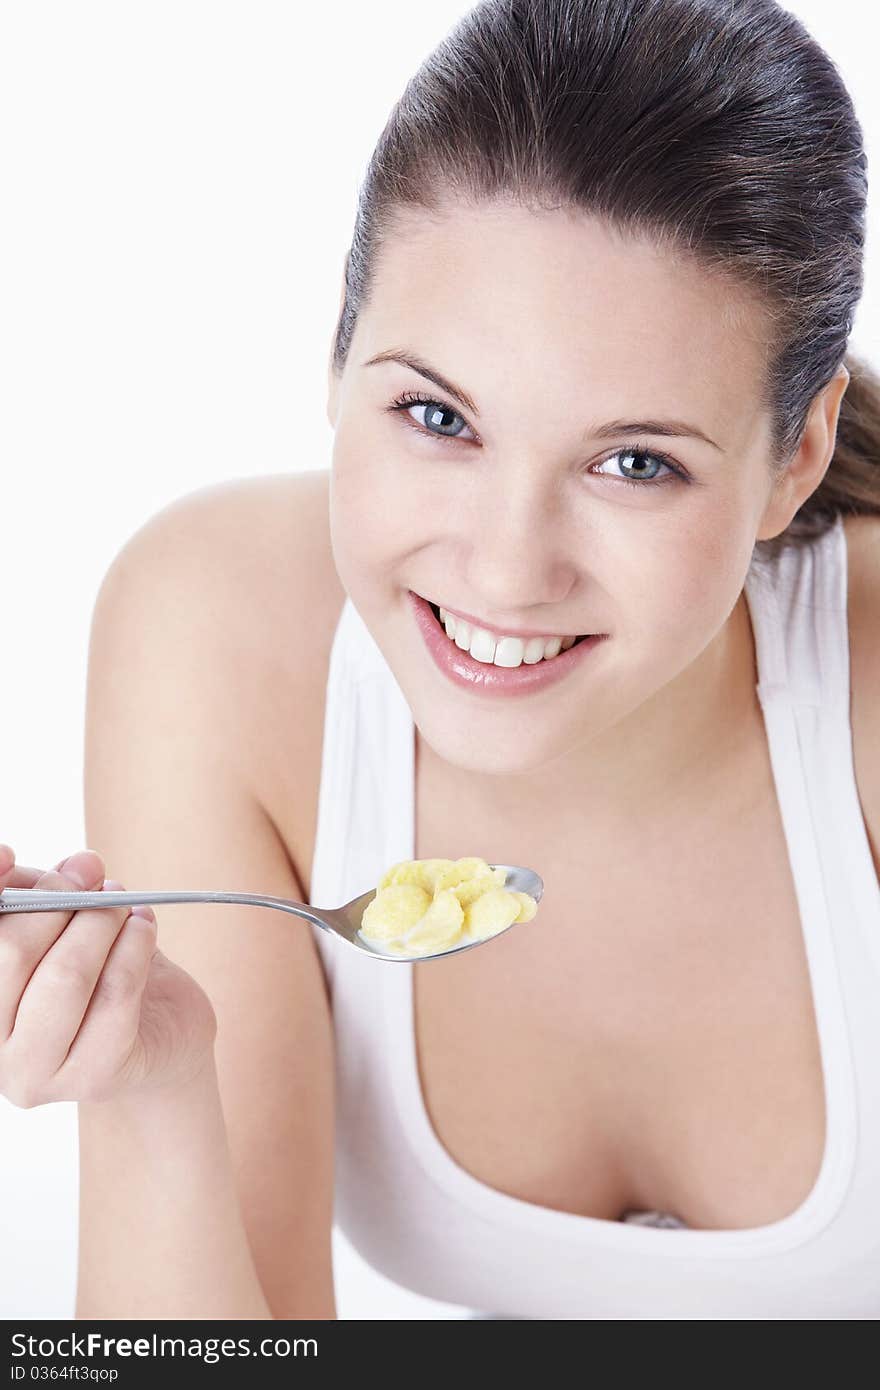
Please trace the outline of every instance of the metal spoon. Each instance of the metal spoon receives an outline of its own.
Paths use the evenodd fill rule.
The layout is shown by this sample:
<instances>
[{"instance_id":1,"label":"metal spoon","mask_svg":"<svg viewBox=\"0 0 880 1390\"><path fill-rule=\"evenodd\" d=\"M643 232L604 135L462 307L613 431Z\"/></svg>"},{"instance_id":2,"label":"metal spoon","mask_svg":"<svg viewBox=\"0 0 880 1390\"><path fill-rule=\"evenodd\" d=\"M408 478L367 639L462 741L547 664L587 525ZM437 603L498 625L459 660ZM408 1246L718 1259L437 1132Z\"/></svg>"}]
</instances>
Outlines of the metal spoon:
<instances>
[{"instance_id":1,"label":"metal spoon","mask_svg":"<svg viewBox=\"0 0 880 1390\"><path fill-rule=\"evenodd\" d=\"M347 944L381 959L400 961L426 960L468 949L503 934L509 927L489 937L453 945L440 951L411 956L383 950L380 942L373 944L359 934L363 913L377 891L373 888L340 908L320 909L287 899L263 895L194 891L121 891L107 890L72 892L65 890L7 889L0 892L0 914L108 908L124 905L176 903L230 903L272 908L295 915L340 938ZM543 893L543 880L532 870L521 866L489 865L502 868L506 872L505 889L525 892L539 902Z\"/></svg>"}]
</instances>

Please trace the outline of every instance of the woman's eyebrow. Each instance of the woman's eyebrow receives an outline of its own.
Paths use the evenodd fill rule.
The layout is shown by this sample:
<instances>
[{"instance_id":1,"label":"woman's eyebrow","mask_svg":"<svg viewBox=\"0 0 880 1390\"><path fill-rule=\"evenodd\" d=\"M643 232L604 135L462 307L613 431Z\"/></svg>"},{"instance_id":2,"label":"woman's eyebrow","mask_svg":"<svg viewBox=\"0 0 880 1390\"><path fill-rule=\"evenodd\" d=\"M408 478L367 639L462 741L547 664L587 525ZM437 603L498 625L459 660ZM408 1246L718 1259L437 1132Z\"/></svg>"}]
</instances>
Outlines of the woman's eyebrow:
<instances>
[{"instance_id":1,"label":"woman's eyebrow","mask_svg":"<svg viewBox=\"0 0 880 1390\"><path fill-rule=\"evenodd\" d=\"M685 422L673 420L652 420L631 422L624 420L614 420L585 431L586 437L604 438L625 434L646 434L666 436L679 438L694 437L702 440L720 452L724 452L722 447L696 426Z\"/></svg>"},{"instance_id":2,"label":"woman's eyebrow","mask_svg":"<svg viewBox=\"0 0 880 1390\"><path fill-rule=\"evenodd\" d=\"M691 424L676 420L662 420L628 421L624 419L617 419L584 430L584 438L601 438L618 436L624 434L648 434L679 438L690 437L699 438L721 452L722 448L702 430ZM409 368L433 383L474 415L479 417L479 411L470 396L414 352L401 350L387 350L372 357L361 365L368 366L391 362L396 362Z\"/></svg>"},{"instance_id":3,"label":"woman's eyebrow","mask_svg":"<svg viewBox=\"0 0 880 1390\"><path fill-rule=\"evenodd\" d=\"M396 362L408 367L420 375L431 381L473 414L479 416L479 412L476 405L467 393L443 376L440 372L414 353L401 350L390 350L380 353L364 362L364 366L380 364L387 362Z\"/></svg>"}]
</instances>

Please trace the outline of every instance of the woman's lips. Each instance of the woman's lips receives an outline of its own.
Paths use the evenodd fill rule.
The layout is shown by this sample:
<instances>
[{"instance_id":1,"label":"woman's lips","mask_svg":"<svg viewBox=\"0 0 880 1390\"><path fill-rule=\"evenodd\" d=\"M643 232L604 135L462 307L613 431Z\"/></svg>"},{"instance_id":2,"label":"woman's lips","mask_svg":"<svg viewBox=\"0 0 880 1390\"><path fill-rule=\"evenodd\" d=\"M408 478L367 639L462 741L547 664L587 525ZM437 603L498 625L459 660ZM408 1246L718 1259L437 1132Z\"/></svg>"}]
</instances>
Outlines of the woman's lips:
<instances>
[{"instance_id":1,"label":"woman's lips","mask_svg":"<svg viewBox=\"0 0 880 1390\"><path fill-rule=\"evenodd\" d=\"M606 634L586 636L555 657L515 668L507 668L479 662L447 636L429 601L409 590L408 595L415 619L434 664L453 683L476 694L498 696L534 693L562 680L586 659L589 654L602 644Z\"/></svg>"}]
</instances>

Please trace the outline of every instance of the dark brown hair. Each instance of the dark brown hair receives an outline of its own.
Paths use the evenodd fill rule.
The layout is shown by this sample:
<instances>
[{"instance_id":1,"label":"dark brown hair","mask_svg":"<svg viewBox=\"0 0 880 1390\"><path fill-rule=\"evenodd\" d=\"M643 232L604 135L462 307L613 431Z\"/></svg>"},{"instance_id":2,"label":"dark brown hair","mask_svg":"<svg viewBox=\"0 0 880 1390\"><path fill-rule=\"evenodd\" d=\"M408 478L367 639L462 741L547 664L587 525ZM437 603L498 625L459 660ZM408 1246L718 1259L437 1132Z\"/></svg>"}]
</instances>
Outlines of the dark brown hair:
<instances>
[{"instance_id":1,"label":"dark brown hair","mask_svg":"<svg viewBox=\"0 0 880 1390\"><path fill-rule=\"evenodd\" d=\"M333 351L334 370L343 370L357 317L374 285L377 255L405 208L442 216L444 206L505 200L530 209L573 208L605 219L624 235L647 236L750 291L766 311L769 338L763 404L769 410L773 430L771 468L779 474L796 451L812 401L843 362L852 375L842 402L833 459L821 484L803 504L781 536L761 545L799 544L824 532L839 514L880 513L880 376L846 350L854 313L862 292L868 165L852 101L836 66L799 20L772 0L483 0L464 16L419 67L390 114L361 185Z\"/></svg>"}]
</instances>

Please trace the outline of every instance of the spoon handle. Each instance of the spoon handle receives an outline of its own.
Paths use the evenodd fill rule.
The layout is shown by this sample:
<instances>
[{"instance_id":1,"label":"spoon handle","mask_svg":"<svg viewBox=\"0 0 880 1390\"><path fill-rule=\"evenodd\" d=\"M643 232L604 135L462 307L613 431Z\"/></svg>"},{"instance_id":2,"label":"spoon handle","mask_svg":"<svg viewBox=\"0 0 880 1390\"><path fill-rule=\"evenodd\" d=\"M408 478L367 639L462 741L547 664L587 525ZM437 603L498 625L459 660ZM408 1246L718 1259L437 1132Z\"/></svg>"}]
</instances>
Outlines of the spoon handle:
<instances>
[{"instance_id":1,"label":"spoon handle","mask_svg":"<svg viewBox=\"0 0 880 1390\"><path fill-rule=\"evenodd\" d=\"M228 903L270 907L293 914L328 930L328 923L305 905L281 898L261 895L199 891L117 891L109 890L77 892L8 888L0 892L0 913L18 913L105 908L127 905L175 903Z\"/></svg>"}]
</instances>

